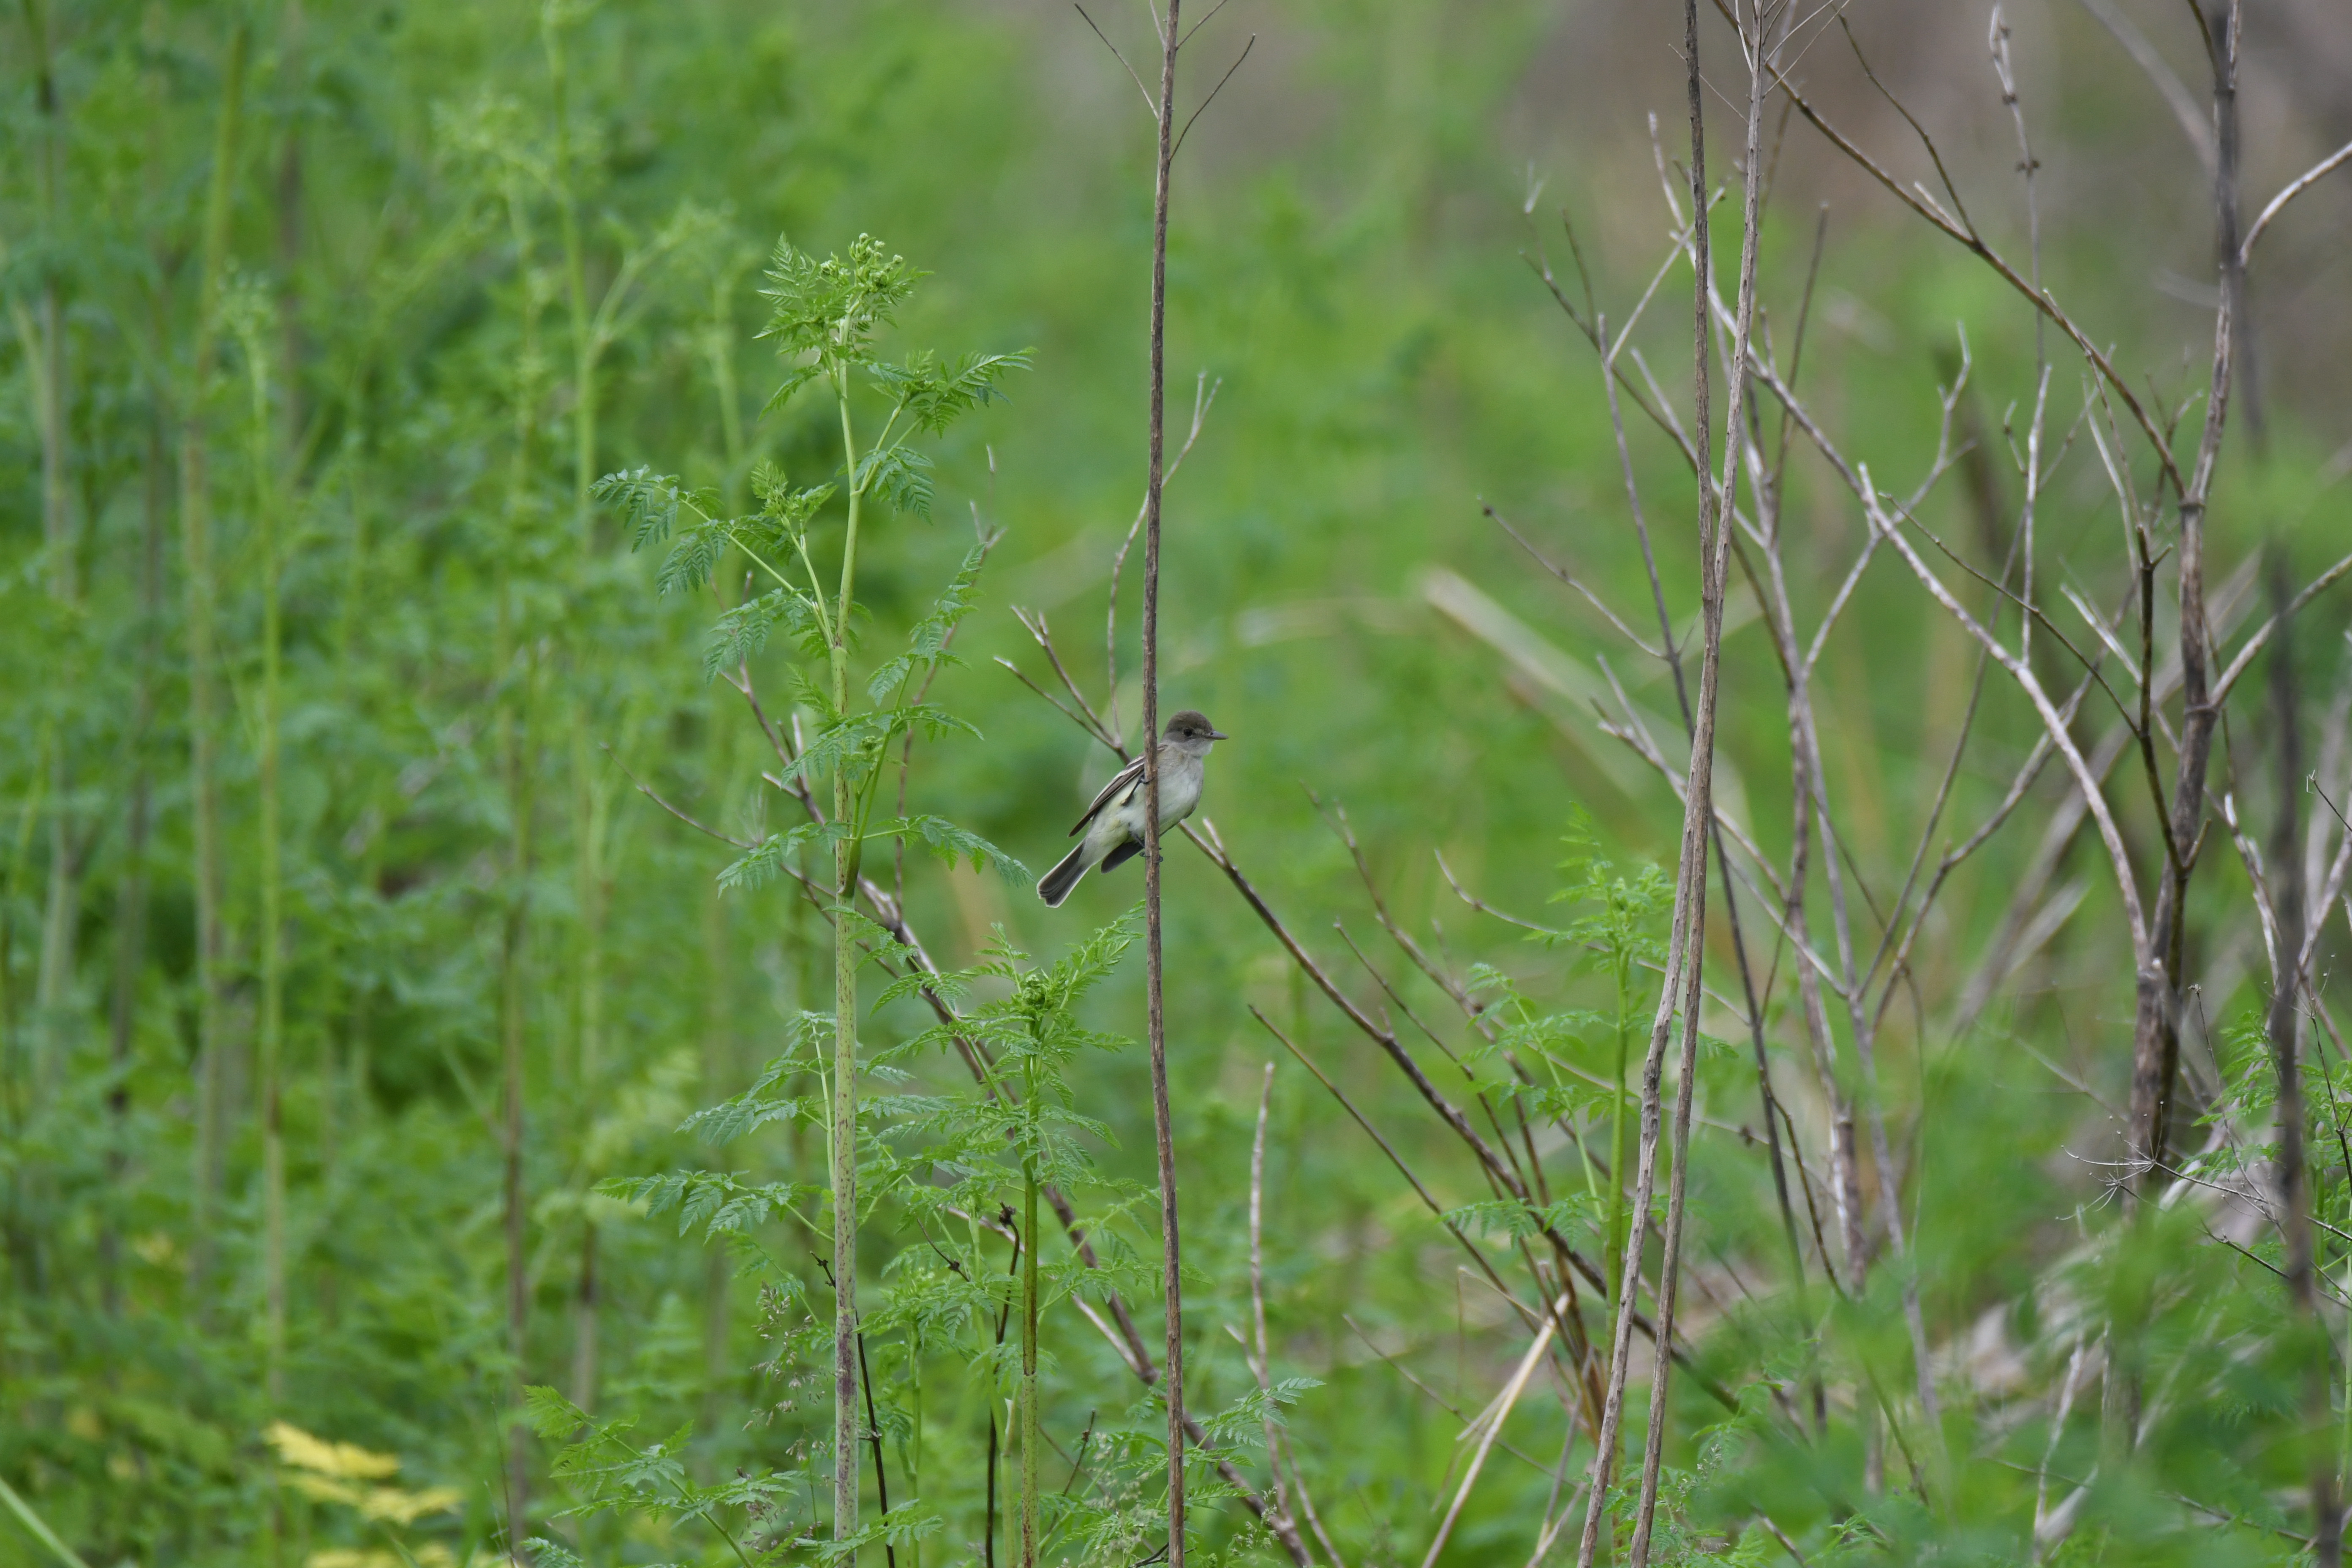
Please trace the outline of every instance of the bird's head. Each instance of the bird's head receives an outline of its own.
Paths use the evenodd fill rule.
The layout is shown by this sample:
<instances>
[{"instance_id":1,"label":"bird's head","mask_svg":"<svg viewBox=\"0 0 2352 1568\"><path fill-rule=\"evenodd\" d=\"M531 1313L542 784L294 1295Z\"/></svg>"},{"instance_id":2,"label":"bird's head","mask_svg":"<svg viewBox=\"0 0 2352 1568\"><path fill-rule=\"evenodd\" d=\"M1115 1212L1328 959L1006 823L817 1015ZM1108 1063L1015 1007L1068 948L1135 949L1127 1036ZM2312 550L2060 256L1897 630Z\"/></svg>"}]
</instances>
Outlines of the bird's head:
<instances>
[{"instance_id":1,"label":"bird's head","mask_svg":"<svg viewBox=\"0 0 2352 1568\"><path fill-rule=\"evenodd\" d=\"M1202 714L1196 710L1180 710L1171 718L1163 731L1163 741L1192 755L1204 756L1215 742L1230 738L1217 731Z\"/></svg>"}]
</instances>

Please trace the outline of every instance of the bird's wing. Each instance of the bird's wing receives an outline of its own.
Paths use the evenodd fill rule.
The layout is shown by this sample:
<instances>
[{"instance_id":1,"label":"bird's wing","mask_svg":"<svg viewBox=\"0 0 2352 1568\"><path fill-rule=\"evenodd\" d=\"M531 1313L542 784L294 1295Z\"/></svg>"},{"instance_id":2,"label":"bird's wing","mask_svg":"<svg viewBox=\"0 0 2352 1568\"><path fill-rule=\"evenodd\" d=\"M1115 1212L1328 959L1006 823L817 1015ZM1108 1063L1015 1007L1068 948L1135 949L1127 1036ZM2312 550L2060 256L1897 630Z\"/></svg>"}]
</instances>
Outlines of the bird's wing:
<instances>
[{"instance_id":1,"label":"bird's wing","mask_svg":"<svg viewBox=\"0 0 2352 1568\"><path fill-rule=\"evenodd\" d=\"M1103 787L1070 831L1069 836L1075 837L1085 829L1108 803L1142 778L1144 765L1143 759L1139 757L1112 777Z\"/></svg>"}]
</instances>

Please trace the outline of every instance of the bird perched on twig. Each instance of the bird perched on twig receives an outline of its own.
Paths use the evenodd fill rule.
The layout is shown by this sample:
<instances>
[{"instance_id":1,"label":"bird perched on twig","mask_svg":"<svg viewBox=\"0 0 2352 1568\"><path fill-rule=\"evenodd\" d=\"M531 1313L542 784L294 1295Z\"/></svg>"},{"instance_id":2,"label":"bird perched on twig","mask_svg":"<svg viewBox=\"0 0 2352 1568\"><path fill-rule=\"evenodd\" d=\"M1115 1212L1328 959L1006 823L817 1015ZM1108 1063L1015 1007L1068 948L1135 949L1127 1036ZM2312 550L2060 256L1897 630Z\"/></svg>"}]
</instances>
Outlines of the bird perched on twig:
<instances>
[{"instance_id":1,"label":"bird perched on twig","mask_svg":"<svg viewBox=\"0 0 2352 1568\"><path fill-rule=\"evenodd\" d=\"M1079 845L1037 883L1037 894L1048 907L1058 907L1087 870L1097 866L1107 873L1141 851L1147 806L1143 759L1138 756L1105 785L1070 832L1086 835ZM1205 759L1215 742L1230 738L1217 731L1202 713L1188 709L1171 716L1157 746L1160 834L1192 813L1202 789Z\"/></svg>"}]
</instances>

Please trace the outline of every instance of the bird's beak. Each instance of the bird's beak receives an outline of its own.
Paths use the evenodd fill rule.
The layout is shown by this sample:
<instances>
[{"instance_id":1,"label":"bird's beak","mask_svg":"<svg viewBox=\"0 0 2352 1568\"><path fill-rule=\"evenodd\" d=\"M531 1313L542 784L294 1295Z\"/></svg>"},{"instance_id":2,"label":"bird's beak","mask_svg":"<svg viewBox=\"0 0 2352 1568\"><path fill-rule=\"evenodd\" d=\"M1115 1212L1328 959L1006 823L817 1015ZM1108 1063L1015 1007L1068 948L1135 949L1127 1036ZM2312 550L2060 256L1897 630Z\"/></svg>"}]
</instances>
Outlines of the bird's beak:
<instances>
[{"instance_id":1,"label":"bird's beak","mask_svg":"<svg viewBox=\"0 0 2352 1568\"><path fill-rule=\"evenodd\" d=\"M1208 732L1208 738L1213 741L1222 741L1230 739L1230 736L1223 732L1217 731L1213 729Z\"/></svg>"}]
</instances>

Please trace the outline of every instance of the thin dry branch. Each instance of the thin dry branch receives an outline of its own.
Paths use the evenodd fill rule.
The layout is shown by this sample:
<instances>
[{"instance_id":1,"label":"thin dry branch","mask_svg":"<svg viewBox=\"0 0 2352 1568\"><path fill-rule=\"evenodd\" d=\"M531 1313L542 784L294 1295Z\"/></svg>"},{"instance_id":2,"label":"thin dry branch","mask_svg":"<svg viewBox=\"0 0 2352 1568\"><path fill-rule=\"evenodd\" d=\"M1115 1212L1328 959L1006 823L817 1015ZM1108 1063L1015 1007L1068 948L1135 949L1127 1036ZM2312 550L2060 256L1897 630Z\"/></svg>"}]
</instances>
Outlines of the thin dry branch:
<instances>
[{"instance_id":1,"label":"thin dry branch","mask_svg":"<svg viewBox=\"0 0 2352 1568\"><path fill-rule=\"evenodd\" d=\"M2347 142L2280 191L2264 208L2249 229L2238 253L2238 265L2242 268L2249 264L2254 245L2274 217L2292 201L2328 174L2352 161L2352 142Z\"/></svg>"},{"instance_id":2,"label":"thin dry branch","mask_svg":"<svg viewBox=\"0 0 2352 1568\"><path fill-rule=\"evenodd\" d=\"M1800 113L1843 153L1920 216L1984 261L2000 278L2063 331L2129 411L2147 437L2158 463L2176 487L2186 487L2161 429L2104 351L2074 321L2046 289L2038 289L1971 227L1956 221L1931 202L1905 188L1895 177L1834 127L1779 70L1768 64L1779 89L1789 95Z\"/></svg>"}]
</instances>

